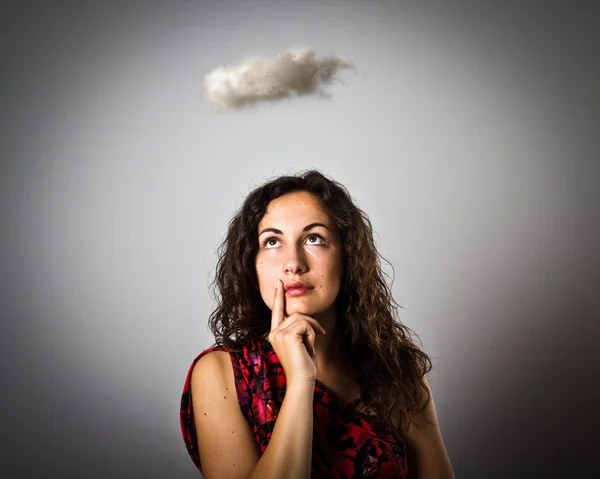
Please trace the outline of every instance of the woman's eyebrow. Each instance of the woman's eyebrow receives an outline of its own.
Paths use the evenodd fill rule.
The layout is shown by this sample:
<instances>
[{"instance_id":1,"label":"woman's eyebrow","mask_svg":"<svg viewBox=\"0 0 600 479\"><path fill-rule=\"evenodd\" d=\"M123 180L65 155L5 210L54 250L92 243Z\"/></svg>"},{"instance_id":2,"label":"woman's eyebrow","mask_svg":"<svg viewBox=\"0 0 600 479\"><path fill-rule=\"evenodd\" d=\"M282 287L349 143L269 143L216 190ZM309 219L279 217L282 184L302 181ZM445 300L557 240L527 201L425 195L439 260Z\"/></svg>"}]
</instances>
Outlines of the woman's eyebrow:
<instances>
[{"instance_id":1,"label":"woman's eyebrow","mask_svg":"<svg viewBox=\"0 0 600 479\"><path fill-rule=\"evenodd\" d=\"M303 232L305 232L315 227L320 226L330 230L330 228L326 225L322 223L318 222L315 222L308 225L303 228ZM276 234L283 234L282 231L275 228L265 228L260 232L258 236L262 235L264 233L268 232L272 232Z\"/></svg>"}]
</instances>

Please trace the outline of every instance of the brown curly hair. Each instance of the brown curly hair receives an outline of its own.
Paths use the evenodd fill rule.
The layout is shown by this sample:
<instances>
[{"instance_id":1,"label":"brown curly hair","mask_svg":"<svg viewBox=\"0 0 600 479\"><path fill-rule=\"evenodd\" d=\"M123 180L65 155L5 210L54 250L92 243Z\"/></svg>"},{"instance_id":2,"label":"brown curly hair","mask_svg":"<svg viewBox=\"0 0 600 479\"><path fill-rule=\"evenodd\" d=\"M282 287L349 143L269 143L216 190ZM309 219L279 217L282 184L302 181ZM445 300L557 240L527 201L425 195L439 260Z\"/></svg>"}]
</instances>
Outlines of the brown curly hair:
<instances>
[{"instance_id":1,"label":"brown curly hair","mask_svg":"<svg viewBox=\"0 0 600 479\"><path fill-rule=\"evenodd\" d=\"M258 226L272 200L291 192L305 191L320 199L339 229L343 246L343 271L340 291L336 299L341 343L355 370L362 395L357 407L370 412L377 424L405 434L416 415L423 412L431 398L429 388L424 386L425 376L432 368L430 357L417 346L414 333L398 319L398 304L392 297L391 289L384 280L380 259L384 259L376 250L371 223L366 214L354 204L347 188L316 170L312 170L293 176L280 176L251 191L229 224L226 237L219 247L215 278L211 285L217 307L210 315L209 326L217 342L232 350L238 350L269 332L271 311L264 302L259 291L255 260L258 249Z\"/></svg>"}]
</instances>

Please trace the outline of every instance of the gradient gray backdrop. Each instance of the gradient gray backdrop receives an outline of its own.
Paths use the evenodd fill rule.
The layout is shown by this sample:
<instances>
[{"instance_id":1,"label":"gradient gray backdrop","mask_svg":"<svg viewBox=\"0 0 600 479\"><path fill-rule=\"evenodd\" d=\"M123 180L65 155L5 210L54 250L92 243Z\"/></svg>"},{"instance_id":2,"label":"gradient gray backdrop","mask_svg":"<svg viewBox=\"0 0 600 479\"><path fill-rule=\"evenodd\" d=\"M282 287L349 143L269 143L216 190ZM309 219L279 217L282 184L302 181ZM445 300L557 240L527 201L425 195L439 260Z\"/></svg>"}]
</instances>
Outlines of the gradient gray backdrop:
<instances>
[{"instance_id":1,"label":"gradient gray backdrop","mask_svg":"<svg viewBox=\"0 0 600 479\"><path fill-rule=\"evenodd\" d=\"M3 3L1 18L1 314L1 476L9 478L198 478L180 435L178 409L185 374L194 356L213 342L206 323L213 306L208 291L217 248L232 214L250 189L274 175L315 167L345 184L373 222L378 245L395 270L393 290L406 323L417 332L434 361L433 386L444 438L458 478L598 478L597 421L599 248L598 150L593 145L598 128L598 15L593 2L553 2L211 1ZM215 114L201 98L202 74L223 63L234 63L251 54L274 55L292 46L313 47L321 54L342 53L359 66L346 85L333 85L331 100L309 98L228 114Z\"/></svg>"}]
</instances>

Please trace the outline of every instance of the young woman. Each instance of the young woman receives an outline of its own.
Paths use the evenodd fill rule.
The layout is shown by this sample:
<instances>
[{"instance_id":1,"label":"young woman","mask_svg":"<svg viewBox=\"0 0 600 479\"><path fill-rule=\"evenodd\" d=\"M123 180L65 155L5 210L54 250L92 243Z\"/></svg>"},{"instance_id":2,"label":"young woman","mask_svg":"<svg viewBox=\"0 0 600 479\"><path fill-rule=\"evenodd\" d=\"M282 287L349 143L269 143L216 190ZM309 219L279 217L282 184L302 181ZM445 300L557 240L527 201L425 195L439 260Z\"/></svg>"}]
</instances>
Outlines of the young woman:
<instances>
[{"instance_id":1,"label":"young woman","mask_svg":"<svg viewBox=\"0 0 600 479\"><path fill-rule=\"evenodd\" d=\"M227 236L221 246L214 285L219 292L218 305L208 321L217 343L196 357L186 377L181 404L181 424L184 440L192 460L207 479L260 478L341 478L362 477L446 479L454 476L437 421L435 406L426 375L431 369L430 359L416 344L408 328L397 318L397 306L383 277L369 219L352 201L346 188L315 170L297 176L278 177L251 192L229 225Z\"/></svg>"}]
</instances>

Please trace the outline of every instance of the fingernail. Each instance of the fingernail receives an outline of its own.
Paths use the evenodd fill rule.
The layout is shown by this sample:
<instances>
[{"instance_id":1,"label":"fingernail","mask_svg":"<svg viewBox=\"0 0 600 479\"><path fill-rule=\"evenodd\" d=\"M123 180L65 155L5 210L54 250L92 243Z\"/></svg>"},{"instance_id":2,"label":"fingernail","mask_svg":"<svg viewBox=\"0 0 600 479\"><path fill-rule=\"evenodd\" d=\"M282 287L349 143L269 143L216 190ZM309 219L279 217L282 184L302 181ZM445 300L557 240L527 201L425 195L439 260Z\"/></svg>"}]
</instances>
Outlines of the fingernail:
<instances>
[{"instance_id":1,"label":"fingernail","mask_svg":"<svg viewBox=\"0 0 600 479\"><path fill-rule=\"evenodd\" d=\"M280 280L278 279L277 278L276 289L279 289L280 287Z\"/></svg>"}]
</instances>

